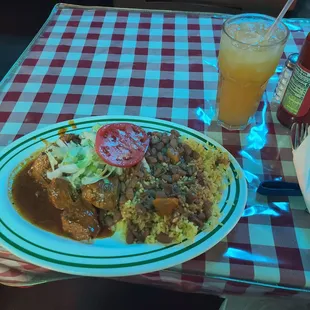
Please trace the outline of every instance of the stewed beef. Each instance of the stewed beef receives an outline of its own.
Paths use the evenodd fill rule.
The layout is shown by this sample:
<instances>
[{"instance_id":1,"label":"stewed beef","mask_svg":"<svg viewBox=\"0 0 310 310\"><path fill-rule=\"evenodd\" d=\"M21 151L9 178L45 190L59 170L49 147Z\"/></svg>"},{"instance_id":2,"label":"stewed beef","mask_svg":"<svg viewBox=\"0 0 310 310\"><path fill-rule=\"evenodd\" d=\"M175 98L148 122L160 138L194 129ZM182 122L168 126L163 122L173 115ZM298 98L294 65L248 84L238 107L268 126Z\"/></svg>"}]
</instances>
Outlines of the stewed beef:
<instances>
[{"instance_id":1,"label":"stewed beef","mask_svg":"<svg viewBox=\"0 0 310 310\"><path fill-rule=\"evenodd\" d=\"M84 200L90 203L96 207L100 209L113 210L117 207L119 198L120 185L118 177L112 177L107 179L101 180L95 183L83 186L82 189L82 196Z\"/></svg>"}]
</instances>

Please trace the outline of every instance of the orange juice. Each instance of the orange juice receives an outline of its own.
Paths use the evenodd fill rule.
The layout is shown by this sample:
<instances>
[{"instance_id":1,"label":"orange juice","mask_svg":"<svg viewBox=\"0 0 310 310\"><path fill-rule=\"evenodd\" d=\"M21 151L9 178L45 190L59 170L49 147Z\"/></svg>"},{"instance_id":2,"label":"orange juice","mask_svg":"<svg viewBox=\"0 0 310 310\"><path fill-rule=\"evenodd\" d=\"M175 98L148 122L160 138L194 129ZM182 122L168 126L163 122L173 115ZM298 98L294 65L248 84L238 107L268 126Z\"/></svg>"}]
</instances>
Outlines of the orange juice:
<instances>
[{"instance_id":1,"label":"orange juice","mask_svg":"<svg viewBox=\"0 0 310 310\"><path fill-rule=\"evenodd\" d=\"M264 42L264 37L269 27L264 18L270 19L270 25L274 19L256 14L244 14L232 18L225 23L221 38L219 58L218 60L220 73L217 96L218 114L218 120L221 125L228 129L243 129L247 126L249 118L256 112L259 103L268 81L274 72L281 56L287 37L287 28L283 24L283 29L278 31L270 40ZM249 18L252 15L256 17L262 18L262 20ZM236 22L229 23L231 19ZM240 20L244 21L238 23Z\"/></svg>"}]
</instances>

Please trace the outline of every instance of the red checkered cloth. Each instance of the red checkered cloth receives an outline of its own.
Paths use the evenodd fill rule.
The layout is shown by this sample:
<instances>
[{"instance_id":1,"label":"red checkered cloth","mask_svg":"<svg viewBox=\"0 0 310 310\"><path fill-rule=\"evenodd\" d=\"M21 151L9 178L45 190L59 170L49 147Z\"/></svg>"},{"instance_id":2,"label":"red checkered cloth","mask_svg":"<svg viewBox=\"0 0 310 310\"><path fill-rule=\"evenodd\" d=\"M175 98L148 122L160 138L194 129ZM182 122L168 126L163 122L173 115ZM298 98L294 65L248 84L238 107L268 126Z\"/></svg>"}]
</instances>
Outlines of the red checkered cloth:
<instances>
[{"instance_id":1,"label":"red checkered cloth","mask_svg":"<svg viewBox=\"0 0 310 310\"><path fill-rule=\"evenodd\" d=\"M0 147L4 146L23 135L42 127L61 121L91 115L138 115L170 120L204 132L222 144L235 156L244 169L249 183L249 200L241 220L229 235L212 249L197 258L168 270L122 279L126 281L148 283L182 290L214 293L302 295L310 291L310 215L306 214L304 200L299 197L266 198L255 194L259 181L280 178L291 181L296 181L288 133L278 122L275 115L276 106L269 104L278 78L277 74L272 77L250 128L242 132L230 132L218 127L213 120L218 76L217 59L222 23L227 16L219 15L172 12L78 8L65 5L58 5L30 46L0 84ZM66 275L43 269L21 261L0 248L0 282L9 285L24 286L71 277ZM287 21L291 32L281 61L282 65L290 53L297 52L310 29L310 21L298 20ZM281 66L276 71L281 72Z\"/></svg>"}]
</instances>

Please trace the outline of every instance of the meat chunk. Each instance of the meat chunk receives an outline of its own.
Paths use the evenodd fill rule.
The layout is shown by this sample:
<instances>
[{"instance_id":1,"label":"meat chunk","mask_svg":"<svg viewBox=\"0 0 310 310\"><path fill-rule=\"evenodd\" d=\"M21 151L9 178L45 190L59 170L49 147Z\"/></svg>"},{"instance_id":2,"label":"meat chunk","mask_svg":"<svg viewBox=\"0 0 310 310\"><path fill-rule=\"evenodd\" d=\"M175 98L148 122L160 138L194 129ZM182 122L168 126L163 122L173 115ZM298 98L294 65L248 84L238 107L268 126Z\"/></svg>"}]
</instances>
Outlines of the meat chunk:
<instances>
[{"instance_id":1,"label":"meat chunk","mask_svg":"<svg viewBox=\"0 0 310 310\"><path fill-rule=\"evenodd\" d=\"M103 209L100 209L99 212L99 221L102 227L106 227L110 228L122 219L122 215L121 215L120 211L116 210L112 213L114 214L112 215L108 213L110 212Z\"/></svg>"},{"instance_id":2,"label":"meat chunk","mask_svg":"<svg viewBox=\"0 0 310 310\"><path fill-rule=\"evenodd\" d=\"M68 143L72 141L73 142L77 144L80 144L81 140L78 135L72 134L65 134L61 135L60 139L64 142Z\"/></svg>"},{"instance_id":3,"label":"meat chunk","mask_svg":"<svg viewBox=\"0 0 310 310\"><path fill-rule=\"evenodd\" d=\"M90 204L80 198L75 190L68 181L64 179L57 178L52 180L47 189L50 200L57 209L64 210L61 214L61 218L63 229L66 232L71 235L72 238L76 240L89 240L92 238L96 237L100 230L96 209Z\"/></svg>"},{"instance_id":4,"label":"meat chunk","mask_svg":"<svg viewBox=\"0 0 310 310\"><path fill-rule=\"evenodd\" d=\"M153 202L155 209L160 216L168 216L172 214L174 210L178 208L179 200L176 198L156 198Z\"/></svg>"},{"instance_id":5,"label":"meat chunk","mask_svg":"<svg viewBox=\"0 0 310 310\"><path fill-rule=\"evenodd\" d=\"M47 155L44 153L40 154L34 162L33 162L32 166L29 170L29 175L33 177L36 181L44 187L48 187L47 186L50 181L47 177L46 174L51 168Z\"/></svg>"},{"instance_id":6,"label":"meat chunk","mask_svg":"<svg viewBox=\"0 0 310 310\"><path fill-rule=\"evenodd\" d=\"M71 235L72 238L79 241L85 240L89 240L96 237L100 231L100 227L98 222L95 208L80 201L73 208L69 209L63 211L61 215L62 226L64 231Z\"/></svg>"},{"instance_id":7,"label":"meat chunk","mask_svg":"<svg viewBox=\"0 0 310 310\"><path fill-rule=\"evenodd\" d=\"M230 162L228 158L224 157L220 158L219 157L216 161L216 165L222 164L226 166L228 166Z\"/></svg>"},{"instance_id":8,"label":"meat chunk","mask_svg":"<svg viewBox=\"0 0 310 310\"><path fill-rule=\"evenodd\" d=\"M50 200L57 209L62 210L67 210L71 209L78 198L78 196L77 192L73 189L71 185L67 180L59 178L56 178L51 181L49 187L48 185L48 190L49 198Z\"/></svg>"},{"instance_id":9,"label":"meat chunk","mask_svg":"<svg viewBox=\"0 0 310 310\"><path fill-rule=\"evenodd\" d=\"M90 203L96 207L100 209L113 210L117 207L119 196L120 185L117 177L112 177L112 178L101 180L93 184L86 185L82 187L82 196L84 200Z\"/></svg>"},{"instance_id":10,"label":"meat chunk","mask_svg":"<svg viewBox=\"0 0 310 310\"><path fill-rule=\"evenodd\" d=\"M170 146L167 150L167 155L169 159L170 159L173 164L177 164L180 160L180 156L179 152L171 147Z\"/></svg>"}]
</instances>

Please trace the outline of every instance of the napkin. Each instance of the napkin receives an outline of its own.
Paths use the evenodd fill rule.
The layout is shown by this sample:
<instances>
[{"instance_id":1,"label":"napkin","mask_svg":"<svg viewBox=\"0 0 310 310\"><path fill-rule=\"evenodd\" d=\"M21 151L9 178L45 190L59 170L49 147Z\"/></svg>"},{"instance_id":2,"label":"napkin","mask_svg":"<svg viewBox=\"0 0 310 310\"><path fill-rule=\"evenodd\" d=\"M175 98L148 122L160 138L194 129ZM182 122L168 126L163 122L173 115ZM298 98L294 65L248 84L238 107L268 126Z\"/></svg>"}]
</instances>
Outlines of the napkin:
<instances>
[{"instance_id":1,"label":"napkin","mask_svg":"<svg viewBox=\"0 0 310 310\"><path fill-rule=\"evenodd\" d=\"M308 135L306 139L304 139L300 146L295 150L293 150L293 160L298 180L308 211L310 212L310 130L308 130Z\"/></svg>"}]
</instances>

